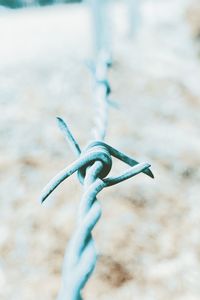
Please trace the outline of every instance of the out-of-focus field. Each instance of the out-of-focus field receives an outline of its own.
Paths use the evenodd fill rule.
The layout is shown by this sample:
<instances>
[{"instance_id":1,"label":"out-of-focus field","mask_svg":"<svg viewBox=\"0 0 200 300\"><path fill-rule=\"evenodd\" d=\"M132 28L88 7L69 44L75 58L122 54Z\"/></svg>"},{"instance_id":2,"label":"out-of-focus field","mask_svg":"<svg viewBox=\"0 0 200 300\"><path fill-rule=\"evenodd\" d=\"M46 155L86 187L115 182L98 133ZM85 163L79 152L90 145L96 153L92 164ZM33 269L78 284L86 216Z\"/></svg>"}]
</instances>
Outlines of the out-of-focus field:
<instances>
[{"instance_id":1,"label":"out-of-focus field","mask_svg":"<svg viewBox=\"0 0 200 300\"><path fill-rule=\"evenodd\" d=\"M200 300L200 294L200 167L200 63L198 55L198 41L194 39L199 24L194 25L192 0L146 1L141 2L141 23L137 33L132 40L128 37L124 6L117 6L112 15L115 26L113 42L114 62L110 77L113 92L112 97L119 105L120 109L111 109L107 140L112 145L139 160L150 162L156 179L154 181L143 175L101 192L99 199L103 209L103 216L93 232L99 254L99 260L96 269L83 294L86 300L122 300ZM75 175L66 181L42 207L37 200L41 190L50 178L75 159L62 135L56 127L55 116L61 116L65 118L82 147L89 141L93 124L93 100L91 75L84 62L91 57L91 33L87 8L78 5L14 11L0 11L0 146L0 300L30 300L55 299L60 283L60 273L65 247L75 228L76 214L82 190ZM124 167L116 163L113 172L118 173Z\"/></svg>"}]
</instances>

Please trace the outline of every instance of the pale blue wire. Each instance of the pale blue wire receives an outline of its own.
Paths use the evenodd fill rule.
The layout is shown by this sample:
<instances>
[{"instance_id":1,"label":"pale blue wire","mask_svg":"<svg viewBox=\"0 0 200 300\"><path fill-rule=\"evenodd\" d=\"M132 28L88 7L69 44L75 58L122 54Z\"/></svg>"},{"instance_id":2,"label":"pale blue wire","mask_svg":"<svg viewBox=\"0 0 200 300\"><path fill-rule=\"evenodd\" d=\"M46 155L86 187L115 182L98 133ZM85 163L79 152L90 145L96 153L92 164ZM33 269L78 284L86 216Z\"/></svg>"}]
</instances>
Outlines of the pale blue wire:
<instances>
[{"instance_id":1,"label":"pale blue wire","mask_svg":"<svg viewBox=\"0 0 200 300\"><path fill-rule=\"evenodd\" d=\"M101 208L99 203L96 198L103 188L108 187L128 179L142 172L153 178L149 163L140 163L104 142L108 121L108 112L110 88L107 76L108 69L110 65L109 57L109 53L101 48L98 54L94 71L94 75L95 89L94 96L96 103L95 123L92 140L87 147L81 151L80 147L63 119L57 117L59 126L73 150L78 157L75 162L58 173L47 185L42 191L41 202L43 202L55 189L58 185L74 173L77 172L80 183L83 184L84 191L80 202L77 223L77 227L67 247L63 266L62 283L60 291L58 296L58 300L82 300L82 291L85 285L92 273L96 265L97 255L92 235L92 231L101 216ZM112 156L118 159L132 167L118 176L112 177L107 177L112 167Z\"/></svg>"}]
</instances>

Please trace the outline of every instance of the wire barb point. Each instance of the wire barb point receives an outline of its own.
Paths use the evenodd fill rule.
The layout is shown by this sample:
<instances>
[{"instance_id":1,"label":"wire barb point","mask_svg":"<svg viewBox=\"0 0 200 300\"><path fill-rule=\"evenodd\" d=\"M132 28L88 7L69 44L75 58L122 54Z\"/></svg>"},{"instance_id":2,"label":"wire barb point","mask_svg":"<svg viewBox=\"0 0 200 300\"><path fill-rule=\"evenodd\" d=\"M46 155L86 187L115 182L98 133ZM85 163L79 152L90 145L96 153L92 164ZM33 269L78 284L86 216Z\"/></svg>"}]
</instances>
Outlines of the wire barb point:
<instances>
[{"instance_id":1,"label":"wire barb point","mask_svg":"<svg viewBox=\"0 0 200 300\"><path fill-rule=\"evenodd\" d=\"M73 151L78 156L80 155L81 151L80 147L78 143L75 139L73 135L65 121L60 117L56 117L58 124L58 125L60 129L63 133L65 138L68 142Z\"/></svg>"}]
</instances>

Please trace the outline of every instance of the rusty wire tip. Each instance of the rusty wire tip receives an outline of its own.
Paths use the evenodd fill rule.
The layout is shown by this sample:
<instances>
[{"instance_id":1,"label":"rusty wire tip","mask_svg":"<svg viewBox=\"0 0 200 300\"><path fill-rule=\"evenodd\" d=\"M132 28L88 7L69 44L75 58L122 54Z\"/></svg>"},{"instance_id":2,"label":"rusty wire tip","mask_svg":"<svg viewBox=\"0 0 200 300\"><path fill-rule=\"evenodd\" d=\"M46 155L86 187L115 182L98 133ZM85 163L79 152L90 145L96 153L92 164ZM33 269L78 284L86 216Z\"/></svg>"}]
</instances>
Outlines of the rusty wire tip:
<instances>
[{"instance_id":1,"label":"rusty wire tip","mask_svg":"<svg viewBox=\"0 0 200 300\"><path fill-rule=\"evenodd\" d=\"M65 121L60 117L56 117L57 119L58 125L60 129L63 133L65 137L65 138L68 142L70 145L72 149L78 157L80 155L81 151L80 147L78 143L75 139L73 135Z\"/></svg>"}]
</instances>

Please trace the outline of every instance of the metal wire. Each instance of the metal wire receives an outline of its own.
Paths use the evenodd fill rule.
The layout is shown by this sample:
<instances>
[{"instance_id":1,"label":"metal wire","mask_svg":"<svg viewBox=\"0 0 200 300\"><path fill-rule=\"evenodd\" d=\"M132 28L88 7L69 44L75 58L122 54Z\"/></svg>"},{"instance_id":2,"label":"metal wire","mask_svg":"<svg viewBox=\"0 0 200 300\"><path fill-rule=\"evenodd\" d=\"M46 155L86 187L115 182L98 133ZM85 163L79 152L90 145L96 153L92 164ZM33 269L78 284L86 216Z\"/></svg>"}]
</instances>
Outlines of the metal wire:
<instances>
[{"instance_id":1,"label":"metal wire","mask_svg":"<svg viewBox=\"0 0 200 300\"><path fill-rule=\"evenodd\" d=\"M134 159L104 142L108 121L108 115L109 97L111 90L108 80L108 69L111 65L110 61L110 57L106 51L100 50L94 70L95 89L94 93L96 113L95 114L95 124L93 132L93 140L82 150L64 120L60 118L57 118L59 126L70 145L78 157L73 163L62 170L46 185L42 192L40 200L43 203L46 199L63 181L76 172L79 180L83 187L84 191L81 199L78 213L77 226L76 230L67 248L64 260L62 282L61 288L58 296L58 300L82 300L81 292L92 273L96 265L97 255L92 235L92 231L101 216L101 207L97 199L97 195L105 188L119 183L135 176L141 172L153 178L153 175L150 169L150 164L146 163L139 163ZM113 156L131 167L118 176L108 177L112 167L112 158Z\"/></svg>"},{"instance_id":2,"label":"metal wire","mask_svg":"<svg viewBox=\"0 0 200 300\"><path fill-rule=\"evenodd\" d=\"M43 202L53 191L59 184L75 172L78 172L79 180L84 186L84 193L80 203L77 228L75 233L67 249L64 262L63 273L63 280L61 290L58 299L61 300L76 300L81 299L81 291L95 267L97 256L91 232L101 216L101 208L99 203L97 200L97 195L103 188L111 186L128 179L142 172L146 172L151 166L147 163L136 163L136 161L108 145L99 141L90 143L83 151L81 155L76 161L53 178L44 189L41 196L41 202ZM112 165L112 157L115 153L115 157L123 161L128 158L126 163L130 165L134 162L134 166L129 169L118 176L114 177L106 177L110 172Z\"/></svg>"},{"instance_id":3,"label":"metal wire","mask_svg":"<svg viewBox=\"0 0 200 300\"><path fill-rule=\"evenodd\" d=\"M96 110L95 117L95 126L93 132L94 140L104 140L105 138L108 122L108 115L109 97L111 90L109 82L107 72L108 74L108 69L110 66L110 59L108 53L105 52L107 51L101 51L97 60L97 62L96 67L94 71L95 89L94 93L95 101L95 106Z\"/></svg>"},{"instance_id":4,"label":"metal wire","mask_svg":"<svg viewBox=\"0 0 200 300\"><path fill-rule=\"evenodd\" d=\"M97 198L98 193L104 188L117 184L134 176L142 172L147 175L153 178L149 163L140 163L118 150L103 142L105 138L108 120L108 107L109 103L108 98L111 91L107 76L107 71L110 65L108 59L105 54L105 52L101 52L95 68L95 91L96 107L94 135L94 139L82 151L76 140L63 119L57 118L59 126L65 137L78 157L72 164L61 171L52 179L42 191L41 202L44 202L47 197L53 192L58 185L74 173L77 172L80 183L83 184L84 192L80 203L78 217L77 228L67 248L65 256L63 268L62 285L58 296L58 300L82 300L81 292L87 281L91 275L95 267L97 258L94 242L92 235L92 231L101 216L101 208ZM107 177L112 167L112 156L132 167L119 175L114 177Z\"/></svg>"}]
</instances>

